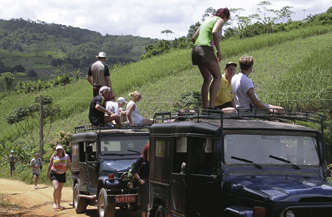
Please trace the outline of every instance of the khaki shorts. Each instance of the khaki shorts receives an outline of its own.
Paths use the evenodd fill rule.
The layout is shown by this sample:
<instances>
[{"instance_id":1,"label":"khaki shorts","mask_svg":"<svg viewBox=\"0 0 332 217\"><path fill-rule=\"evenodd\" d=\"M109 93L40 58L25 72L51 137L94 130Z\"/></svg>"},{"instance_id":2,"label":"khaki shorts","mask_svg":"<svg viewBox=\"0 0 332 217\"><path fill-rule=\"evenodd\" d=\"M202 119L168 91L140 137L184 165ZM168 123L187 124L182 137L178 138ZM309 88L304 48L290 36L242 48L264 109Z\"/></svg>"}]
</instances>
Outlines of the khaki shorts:
<instances>
[{"instance_id":1,"label":"khaki shorts","mask_svg":"<svg viewBox=\"0 0 332 217\"><path fill-rule=\"evenodd\" d=\"M192 48L192 61L193 65L199 65L203 64L207 62L213 61L217 61L216 56L215 56L213 47L208 46L204 45L197 45Z\"/></svg>"}]
</instances>

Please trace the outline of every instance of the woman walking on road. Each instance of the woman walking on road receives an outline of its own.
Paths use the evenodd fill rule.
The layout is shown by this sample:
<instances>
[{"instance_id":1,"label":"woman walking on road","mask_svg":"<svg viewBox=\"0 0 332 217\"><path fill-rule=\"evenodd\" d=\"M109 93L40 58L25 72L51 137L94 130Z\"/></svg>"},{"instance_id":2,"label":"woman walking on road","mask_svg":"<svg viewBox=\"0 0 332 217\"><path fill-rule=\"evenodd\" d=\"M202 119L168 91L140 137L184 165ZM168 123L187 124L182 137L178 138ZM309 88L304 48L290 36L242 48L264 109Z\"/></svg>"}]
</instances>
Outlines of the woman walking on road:
<instances>
[{"instance_id":1,"label":"woman walking on road","mask_svg":"<svg viewBox=\"0 0 332 217\"><path fill-rule=\"evenodd\" d=\"M59 209L61 210L65 208L60 205L60 204L62 193L62 189L66 180L66 175L67 165L70 171L71 169L71 164L69 156L66 154L62 146L63 145L57 145L56 148L56 153L51 156L50 162L48 166L48 169L47 174L51 181L54 189L53 195L54 203L53 209Z\"/></svg>"},{"instance_id":2,"label":"woman walking on road","mask_svg":"<svg viewBox=\"0 0 332 217\"><path fill-rule=\"evenodd\" d=\"M221 72L219 64L222 58L222 55L220 49L219 40L221 37L221 31L224 24L226 23L230 16L230 11L226 8L219 8L214 15L214 16L204 21L194 34L192 38L194 45L192 49L192 61L193 65L198 65L199 70L203 77L203 82L201 90L202 104L203 109L215 107L215 101L218 90L221 77ZM214 53L214 45L216 49L217 58ZM210 103L208 100L208 95L210 89ZM211 74L213 78L213 80L211 84Z\"/></svg>"}]
</instances>

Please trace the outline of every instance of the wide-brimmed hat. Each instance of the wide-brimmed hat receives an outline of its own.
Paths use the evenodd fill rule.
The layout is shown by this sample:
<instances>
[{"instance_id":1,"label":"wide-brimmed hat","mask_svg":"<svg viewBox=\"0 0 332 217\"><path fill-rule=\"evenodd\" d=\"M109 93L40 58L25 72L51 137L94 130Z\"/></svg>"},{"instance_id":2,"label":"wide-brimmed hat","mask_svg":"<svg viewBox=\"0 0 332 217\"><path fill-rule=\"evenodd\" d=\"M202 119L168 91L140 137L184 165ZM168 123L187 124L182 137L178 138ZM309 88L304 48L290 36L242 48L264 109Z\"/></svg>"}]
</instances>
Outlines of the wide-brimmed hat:
<instances>
[{"instance_id":1,"label":"wide-brimmed hat","mask_svg":"<svg viewBox=\"0 0 332 217\"><path fill-rule=\"evenodd\" d=\"M117 100L118 102L127 103L123 97L119 97Z\"/></svg>"},{"instance_id":2,"label":"wide-brimmed hat","mask_svg":"<svg viewBox=\"0 0 332 217\"><path fill-rule=\"evenodd\" d=\"M231 65L235 65L233 66L237 67L237 64L234 62L229 62L225 64L225 68L227 68L227 66Z\"/></svg>"},{"instance_id":3,"label":"wide-brimmed hat","mask_svg":"<svg viewBox=\"0 0 332 217\"><path fill-rule=\"evenodd\" d=\"M99 54L95 57L103 58L107 58L106 55L106 53L104 52L99 52Z\"/></svg>"},{"instance_id":4,"label":"wide-brimmed hat","mask_svg":"<svg viewBox=\"0 0 332 217\"><path fill-rule=\"evenodd\" d=\"M14 153L14 150L11 150L10 153Z\"/></svg>"},{"instance_id":5,"label":"wide-brimmed hat","mask_svg":"<svg viewBox=\"0 0 332 217\"><path fill-rule=\"evenodd\" d=\"M63 146L61 145L57 145L56 148L56 150L61 149L63 150Z\"/></svg>"}]
</instances>

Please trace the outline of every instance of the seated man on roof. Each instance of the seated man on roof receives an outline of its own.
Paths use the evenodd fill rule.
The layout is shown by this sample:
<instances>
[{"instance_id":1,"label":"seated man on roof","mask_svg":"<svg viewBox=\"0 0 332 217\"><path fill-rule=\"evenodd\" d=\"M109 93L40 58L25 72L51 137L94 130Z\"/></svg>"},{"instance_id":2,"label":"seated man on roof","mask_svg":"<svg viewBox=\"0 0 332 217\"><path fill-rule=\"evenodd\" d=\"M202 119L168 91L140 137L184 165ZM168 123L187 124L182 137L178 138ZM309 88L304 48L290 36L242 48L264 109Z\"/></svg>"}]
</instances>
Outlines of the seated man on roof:
<instances>
[{"instance_id":1,"label":"seated man on roof","mask_svg":"<svg viewBox=\"0 0 332 217\"><path fill-rule=\"evenodd\" d=\"M91 124L95 126L102 125L106 124L113 121L117 124L120 124L120 115L113 113L112 112L105 109L105 99L109 96L110 92L110 88L107 86L102 86L99 91L99 95L95 96L92 100L90 104L89 113L89 119Z\"/></svg>"},{"instance_id":2,"label":"seated man on roof","mask_svg":"<svg viewBox=\"0 0 332 217\"><path fill-rule=\"evenodd\" d=\"M253 68L254 60L252 56L245 55L240 58L239 63L241 71L238 74L234 75L231 81L236 109L239 109L247 111L252 111L253 108L263 109L272 112L280 112L284 111L284 108L279 106L264 104L259 100L256 94L254 89L254 85L250 78L248 77L251 72Z\"/></svg>"}]
</instances>

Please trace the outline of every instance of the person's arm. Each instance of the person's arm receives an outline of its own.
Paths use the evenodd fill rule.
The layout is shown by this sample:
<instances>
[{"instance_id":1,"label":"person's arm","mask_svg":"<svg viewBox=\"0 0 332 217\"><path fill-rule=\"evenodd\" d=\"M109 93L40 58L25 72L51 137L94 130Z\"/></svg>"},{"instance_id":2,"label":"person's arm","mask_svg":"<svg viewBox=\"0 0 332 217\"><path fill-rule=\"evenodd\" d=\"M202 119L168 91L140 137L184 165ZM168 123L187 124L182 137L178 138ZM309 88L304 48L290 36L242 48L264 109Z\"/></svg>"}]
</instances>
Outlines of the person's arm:
<instances>
[{"instance_id":1,"label":"person's arm","mask_svg":"<svg viewBox=\"0 0 332 217\"><path fill-rule=\"evenodd\" d=\"M52 155L50 159L50 162L48 166L47 172L47 176L49 179L50 174L49 174L52 166L53 164L53 156L55 155Z\"/></svg>"},{"instance_id":2,"label":"person's arm","mask_svg":"<svg viewBox=\"0 0 332 217\"><path fill-rule=\"evenodd\" d=\"M71 167L71 163L70 158L67 154L67 162L68 168L72 173Z\"/></svg>"},{"instance_id":3,"label":"person's arm","mask_svg":"<svg viewBox=\"0 0 332 217\"><path fill-rule=\"evenodd\" d=\"M103 112L109 115L110 117L113 113L111 111L107 110L102 106L100 104L96 104L95 107L95 109L101 112Z\"/></svg>"},{"instance_id":4,"label":"person's arm","mask_svg":"<svg viewBox=\"0 0 332 217\"><path fill-rule=\"evenodd\" d=\"M145 180L141 179L138 173L139 172L139 168L141 167L143 162L143 158L139 157L136 161L136 162L133 168L133 172L132 170L134 176L138 181L140 184L144 184L145 182Z\"/></svg>"},{"instance_id":5,"label":"person's arm","mask_svg":"<svg viewBox=\"0 0 332 217\"><path fill-rule=\"evenodd\" d=\"M36 164L35 166L32 159L30 163L30 168L33 168L31 169L36 168Z\"/></svg>"},{"instance_id":6,"label":"person's arm","mask_svg":"<svg viewBox=\"0 0 332 217\"><path fill-rule=\"evenodd\" d=\"M212 30L213 40L216 47L217 53L217 57L218 61L221 61L222 57L221 51L220 50L219 37L219 33L222 29L223 26L225 22L222 18L218 19L214 26Z\"/></svg>"},{"instance_id":7,"label":"person's arm","mask_svg":"<svg viewBox=\"0 0 332 217\"><path fill-rule=\"evenodd\" d=\"M253 88L250 88L247 92L247 94L250 99L252 103L256 108L260 108L265 109L269 111L271 110L265 106L256 96Z\"/></svg>"},{"instance_id":8,"label":"person's arm","mask_svg":"<svg viewBox=\"0 0 332 217\"><path fill-rule=\"evenodd\" d=\"M135 108L135 104L132 104L127 110L127 117L130 124L131 125L133 125L131 115L133 111Z\"/></svg>"},{"instance_id":9,"label":"person's arm","mask_svg":"<svg viewBox=\"0 0 332 217\"><path fill-rule=\"evenodd\" d=\"M91 77L88 75L87 74L87 78L86 76L88 82L93 86L93 82Z\"/></svg>"},{"instance_id":10,"label":"person's arm","mask_svg":"<svg viewBox=\"0 0 332 217\"><path fill-rule=\"evenodd\" d=\"M106 83L109 88L110 86L110 95L111 99L114 99L114 95L113 91L112 84L110 77L111 76L106 76Z\"/></svg>"},{"instance_id":11,"label":"person's arm","mask_svg":"<svg viewBox=\"0 0 332 217\"><path fill-rule=\"evenodd\" d=\"M200 28L200 26L196 31L192 37L192 42L195 43L199 34Z\"/></svg>"}]
</instances>

